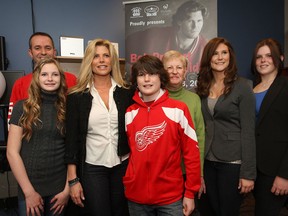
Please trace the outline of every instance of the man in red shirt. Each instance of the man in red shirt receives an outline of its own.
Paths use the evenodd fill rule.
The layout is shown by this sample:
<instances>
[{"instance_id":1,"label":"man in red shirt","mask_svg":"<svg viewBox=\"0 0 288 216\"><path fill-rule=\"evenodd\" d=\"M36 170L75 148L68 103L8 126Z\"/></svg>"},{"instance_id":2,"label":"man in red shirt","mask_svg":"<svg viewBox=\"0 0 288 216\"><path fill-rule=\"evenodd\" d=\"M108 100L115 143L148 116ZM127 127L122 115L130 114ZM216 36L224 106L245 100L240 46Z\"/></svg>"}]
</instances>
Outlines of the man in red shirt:
<instances>
[{"instance_id":1,"label":"man in red shirt","mask_svg":"<svg viewBox=\"0 0 288 216\"><path fill-rule=\"evenodd\" d=\"M56 51L52 37L48 34L43 32L36 32L30 36L29 43L29 48L28 53L31 58L32 58L34 66L35 65L36 65L38 61L44 58L49 57L55 57L56 55ZM17 80L16 81L13 86L10 98L8 116L8 122L9 122L11 114L12 114L13 107L16 103L17 101L28 98L28 89L30 85L32 78L32 73L30 73L22 77ZM68 88L73 87L76 83L77 79L75 75L67 72L65 72L66 81Z\"/></svg>"}]
</instances>

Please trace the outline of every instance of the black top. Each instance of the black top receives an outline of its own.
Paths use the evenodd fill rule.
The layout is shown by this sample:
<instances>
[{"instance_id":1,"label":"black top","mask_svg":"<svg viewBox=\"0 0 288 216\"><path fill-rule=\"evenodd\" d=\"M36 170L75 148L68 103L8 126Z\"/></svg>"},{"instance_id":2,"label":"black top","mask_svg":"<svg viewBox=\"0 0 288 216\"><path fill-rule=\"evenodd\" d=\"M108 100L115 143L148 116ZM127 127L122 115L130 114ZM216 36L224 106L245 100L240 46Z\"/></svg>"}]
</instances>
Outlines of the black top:
<instances>
[{"instance_id":1,"label":"black top","mask_svg":"<svg viewBox=\"0 0 288 216\"><path fill-rule=\"evenodd\" d=\"M48 196L56 194L64 190L66 180L67 170L64 161L65 145L64 136L62 136L56 126L57 120L57 111L54 103L57 98L57 94L48 94L42 93L42 101L40 118L41 122L38 127L34 127L31 139L28 142L26 139L22 139L22 144L20 152L28 177L34 188L41 196ZM10 120L10 124L19 125L19 120L23 112L23 104L24 100L17 102L15 106ZM18 196L20 199L24 199L24 194L19 186L19 191Z\"/></svg>"},{"instance_id":2,"label":"black top","mask_svg":"<svg viewBox=\"0 0 288 216\"><path fill-rule=\"evenodd\" d=\"M256 125L256 149L257 167L259 171L265 174L273 177L278 176L288 179L288 81L287 77L278 76L274 81L268 90L264 98L260 108L258 119Z\"/></svg>"}]
</instances>

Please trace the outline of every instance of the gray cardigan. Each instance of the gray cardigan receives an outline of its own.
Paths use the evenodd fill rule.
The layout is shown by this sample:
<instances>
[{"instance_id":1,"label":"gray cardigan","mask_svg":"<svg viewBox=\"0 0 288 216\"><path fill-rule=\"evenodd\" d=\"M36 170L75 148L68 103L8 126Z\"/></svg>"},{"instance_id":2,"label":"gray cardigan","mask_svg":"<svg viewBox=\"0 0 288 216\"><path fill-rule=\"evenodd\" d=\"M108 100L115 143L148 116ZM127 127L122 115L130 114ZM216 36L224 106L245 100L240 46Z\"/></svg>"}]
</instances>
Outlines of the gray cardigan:
<instances>
[{"instance_id":1,"label":"gray cardigan","mask_svg":"<svg viewBox=\"0 0 288 216\"><path fill-rule=\"evenodd\" d=\"M238 78L235 82L230 94L220 96L214 108L214 114L213 117L208 107L207 98L202 98L202 110L206 128L205 133L205 158L210 148L217 159L228 162L232 161L241 160L240 178L251 179L256 179L256 166L255 133L254 135L255 127L255 97L252 88L252 82L242 78Z\"/></svg>"}]
</instances>

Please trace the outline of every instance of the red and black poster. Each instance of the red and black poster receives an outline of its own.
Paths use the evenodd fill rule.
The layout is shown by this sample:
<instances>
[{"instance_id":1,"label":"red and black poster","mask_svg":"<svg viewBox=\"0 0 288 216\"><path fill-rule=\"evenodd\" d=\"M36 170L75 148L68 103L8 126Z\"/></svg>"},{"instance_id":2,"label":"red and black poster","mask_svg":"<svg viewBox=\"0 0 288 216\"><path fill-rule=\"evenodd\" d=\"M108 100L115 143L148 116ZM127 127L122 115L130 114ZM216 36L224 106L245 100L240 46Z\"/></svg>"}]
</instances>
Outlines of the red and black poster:
<instances>
[{"instance_id":1,"label":"red and black poster","mask_svg":"<svg viewBox=\"0 0 288 216\"><path fill-rule=\"evenodd\" d=\"M208 40L217 36L217 0L213 1L207 0L163 0L161 1L142 1L124 2L125 6L125 40L126 78L129 79L130 70L131 66L137 59L146 54L150 54L158 57L161 59L164 53L169 50L178 50L187 57L189 63L185 83L183 83L187 89L192 90L197 84L197 75L199 71L199 66L203 49Z\"/></svg>"}]
</instances>

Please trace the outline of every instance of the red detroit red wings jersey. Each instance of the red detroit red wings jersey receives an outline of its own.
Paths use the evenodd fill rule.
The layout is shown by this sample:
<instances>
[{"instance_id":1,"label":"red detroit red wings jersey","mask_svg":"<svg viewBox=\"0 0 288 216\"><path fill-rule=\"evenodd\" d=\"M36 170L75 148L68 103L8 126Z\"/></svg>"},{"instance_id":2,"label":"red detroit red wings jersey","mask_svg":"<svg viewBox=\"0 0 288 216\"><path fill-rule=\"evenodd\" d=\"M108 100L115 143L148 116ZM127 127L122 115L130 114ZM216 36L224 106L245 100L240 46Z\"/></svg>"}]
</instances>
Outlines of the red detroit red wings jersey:
<instances>
[{"instance_id":1,"label":"red detroit red wings jersey","mask_svg":"<svg viewBox=\"0 0 288 216\"><path fill-rule=\"evenodd\" d=\"M125 192L128 199L138 203L164 205L180 200L184 193L185 197L194 198L194 194L200 189L200 158L196 134L194 130L194 126L187 106L182 102L170 99L166 91L149 107L145 104L139 96L139 92L136 92L133 99L137 102L128 108L125 116L127 133L131 152L128 167L124 178ZM184 187L181 165L181 154L183 155L187 179Z\"/></svg>"}]
</instances>

